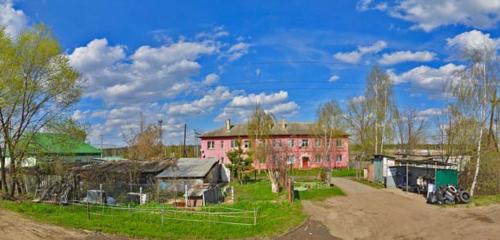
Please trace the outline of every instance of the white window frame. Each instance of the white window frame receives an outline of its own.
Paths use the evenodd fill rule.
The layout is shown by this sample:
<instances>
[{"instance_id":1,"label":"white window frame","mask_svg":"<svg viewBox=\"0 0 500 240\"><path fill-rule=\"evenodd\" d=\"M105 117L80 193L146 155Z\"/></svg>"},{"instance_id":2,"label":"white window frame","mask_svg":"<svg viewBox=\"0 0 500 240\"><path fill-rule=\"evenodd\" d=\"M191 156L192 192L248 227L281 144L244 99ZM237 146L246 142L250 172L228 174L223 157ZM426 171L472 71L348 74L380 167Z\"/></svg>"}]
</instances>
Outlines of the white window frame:
<instances>
[{"instance_id":1,"label":"white window frame","mask_svg":"<svg viewBox=\"0 0 500 240\"><path fill-rule=\"evenodd\" d=\"M215 141L211 140L212 141L207 141L207 149L211 150L209 149L215 149Z\"/></svg>"},{"instance_id":2,"label":"white window frame","mask_svg":"<svg viewBox=\"0 0 500 240\"><path fill-rule=\"evenodd\" d=\"M338 154L340 155L336 155L336 162L341 162L342 160L342 154Z\"/></svg>"},{"instance_id":3,"label":"white window frame","mask_svg":"<svg viewBox=\"0 0 500 240\"><path fill-rule=\"evenodd\" d=\"M336 139L336 146L339 147L343 147L343 140L341 139Z\"/></svg>"},{"instance_id":4,"label":"white window frame","mask_svg":"<svg viewBox=\"0 0 500 240\"><path fill-rule=\"evenodd\" d=\"M316 163L320 163L321 161L321 154L317 154L316 153L315 158Z\"/></svg>"},{"instance_id":5,"label":"white window frame","mask_svg":"<svg viewBox=\"0 0 500 240\"><path fill-rule=\"evenodd\" d=\"M309 143L308 139L302 139L301 147L303 147L307 148L309 146L308 142Z\"/></svg>"},{"instance_id":6,"label":"white window frame","mask_svg":"<svg viewBox=\"0 0 500 240\"><path fill-rule=\"evenodd\" d=\"M288 139L288 147L294 147L294 139Z\"/></svg>"}]
</instances>

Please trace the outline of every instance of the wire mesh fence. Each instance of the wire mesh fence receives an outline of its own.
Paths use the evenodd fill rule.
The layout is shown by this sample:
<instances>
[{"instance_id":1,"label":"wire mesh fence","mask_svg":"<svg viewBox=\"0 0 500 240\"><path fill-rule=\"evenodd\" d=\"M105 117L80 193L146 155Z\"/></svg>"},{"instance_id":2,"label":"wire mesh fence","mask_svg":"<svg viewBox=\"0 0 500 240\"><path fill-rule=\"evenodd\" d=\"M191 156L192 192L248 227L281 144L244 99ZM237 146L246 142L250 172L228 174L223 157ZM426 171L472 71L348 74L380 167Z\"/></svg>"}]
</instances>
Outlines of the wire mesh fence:
<instances>
[{"instance_id":1,"label":"wire mesh fence","mask_svg":"<svg viewBox=\"0 0 500 240\"><path fill-rule=\"evenodd\" d=\"M249 226L253 226L257 225L257 209L247 210L218 206L198 208L175 208L163 205L157 207L151 206L113 206L102 204L79 203L74 202L65 207L73 208L71 210L75 212L85 213L89 221L98 221L104 224L111 223L130 221L139 221L148 223L161 225L166 224L168 220L175 221L199 222L219 224L223 224Z\"/></svg>"}]
</instances>

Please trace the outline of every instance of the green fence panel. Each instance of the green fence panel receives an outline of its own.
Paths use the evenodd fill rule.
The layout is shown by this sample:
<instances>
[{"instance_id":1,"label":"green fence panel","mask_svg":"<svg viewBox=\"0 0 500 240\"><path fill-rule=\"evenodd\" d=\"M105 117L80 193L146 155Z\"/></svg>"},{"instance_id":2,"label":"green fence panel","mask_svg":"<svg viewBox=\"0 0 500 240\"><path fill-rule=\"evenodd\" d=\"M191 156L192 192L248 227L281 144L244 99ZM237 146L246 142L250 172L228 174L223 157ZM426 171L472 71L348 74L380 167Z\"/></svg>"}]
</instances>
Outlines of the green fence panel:
<instances>
[{"instance_id":1,"label":"green fence panel","mask_svg":"<svg viewBox=\"0 0 500 240\"><path fill-rule=\"evenodd\" d=\"M456 187L458 187L458 174L457 170L447 169L439 169L437 170L436 171L436 177L435 175L436 182L436 186L448 185L452 185Z\"/></svg>"}]
</instances>

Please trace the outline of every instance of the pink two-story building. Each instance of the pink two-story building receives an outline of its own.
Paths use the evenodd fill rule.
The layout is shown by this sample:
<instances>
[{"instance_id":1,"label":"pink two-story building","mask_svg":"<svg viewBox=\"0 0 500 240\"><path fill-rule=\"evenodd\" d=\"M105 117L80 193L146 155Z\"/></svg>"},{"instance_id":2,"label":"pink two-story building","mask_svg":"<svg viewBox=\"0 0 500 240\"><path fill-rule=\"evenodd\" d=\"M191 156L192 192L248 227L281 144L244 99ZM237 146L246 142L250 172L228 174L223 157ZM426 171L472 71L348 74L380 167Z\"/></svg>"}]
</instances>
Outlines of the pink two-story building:
<instances>
[{"instance_id":1,"label":"pink two-story building","mask_svg":"<svg viewBox=\"0 0 500 240\"><path fill-rule=\"evenodd\" d=\"M348 167L349 155L348 151L349 143L348 134L337 134L335 138L327 139L313 133L313 123L287 122L284 120L274 126L270 135L270 140L273 144L279 143L286 152L288 164L293 164L294 168L306 169L309 168L314 168L322 166L334 168ZM240 124L232 125L230 120L226 120L224 127L206 133L201 136L201 152L202 158L215 158L224 164L230 163L226 153L237 146L235 141L240 141L244 150L249 150L251 142L248 137L247 124ZM266 168L265 160L253 164L255 168L260 169Z\"/></svg>"}]
</instances>

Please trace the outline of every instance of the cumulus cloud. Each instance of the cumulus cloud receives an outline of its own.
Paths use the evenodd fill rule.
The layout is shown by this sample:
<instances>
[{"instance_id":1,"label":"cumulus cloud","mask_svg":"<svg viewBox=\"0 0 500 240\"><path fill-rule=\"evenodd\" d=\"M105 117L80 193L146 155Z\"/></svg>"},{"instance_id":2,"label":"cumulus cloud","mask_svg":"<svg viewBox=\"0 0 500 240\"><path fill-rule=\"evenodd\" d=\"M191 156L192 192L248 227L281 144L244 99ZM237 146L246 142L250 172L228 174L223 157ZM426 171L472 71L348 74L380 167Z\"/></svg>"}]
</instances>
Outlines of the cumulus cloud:
<instances>
[{"instance_id":1,"label":"cumulus cloud","mask_svg":"<svg viewBox=\"0 0 500 240\"><path fill-rule=\"evenodd\" d=\"M118 45L112 47L106 39L94 39L85 46L77 48L69 55L71 64L82 73L86 80L86 96L103 99L107 104L127 104L138 101L150 102L175 96L189 88L193 77L197 75L201 66L197 61L200 57L217 53L219 47L211 41L188 42L181 41L164 45L158 47L144 46L139 47L132 55L126 56L124 46Z\"/></svg>"},{"instance_id":2,"label":"cumulus cloud","mask_svg":"<svg viewBox=\"0 0 500 240\"><path fill-rule=\"evenodd\" d=\"M378 62L383 65L391 65L400 63L405 62L427 62L431 61L435 59L435 53L427 51L419 51L415 52L407 51L398 51L396 52L383 54L381 59Z\"/></svg>"},{"instance_id":3,"label":"cumulus cloud","mask_svg":"<svg viewBox=\"0 0 500 240\"><path fill-rule=\"evenodd\" d=\"M472 30L470 31L459 34L452 38L447 38L447 46L451 48L455 48L462 52L469 53L477 51L492 50L496 49L500 47L500 38L495 39L489 36L491 35L477 30Z\"/></svg>"},{"instance_id":4,"label":"cumulus cloud","mask_svg":"<svg viewBox=\"0 0 500 240\"><path fill-rule=\"evenodd\" d=\"M5 27L5 31L12 36L15 37L26 27L27 23L27 17L22 10L16 10L13 5L12 1L9 0L5 1L0 1L0 26Z\"/></svg>"},{"instance_id":5,"label":"cumulus cloud","mask_svg":"<svg viewBox=\"0 0 500 240\"><path fill-rule=\"evenodd\" d=\"M429 109L425 109L418 112L418 115L422 117L430 117L435 116L442 115L446 113L447 113L448 109L446 108L427 108Z\"/></svg>"},{"instance_id":6,"label":"cumulus cloud","mask_svg":"<svg viewBox=\"0 0 500 240\"><path fill-rule=\"evenodd\" d=\"M428 66L423 65L412 69L408 71L398 75L392 69L388 72L395 84L408 83L412 84L412 88L418 91L424 91L430 96L435 96L433 97L441 96L445 93L444 88L450 81L454 80L454 77L457 71L463 70L466 67L462 65L457 65L450 63L437 68L433 68Z\"/></svg>"},{"instance_id":7,"label":"cumulus cloud","mask_svg":"<svg viewBox=\"0 0 500 240\"><path fill-rule=\"evenodd\" d=\"M166 108L167 113L172 116L197 116L213 111L214 107L222 103L227 101L233 97L234 93L225 87L220 86L213 90L209 92L201 98L188 103L174 104L167 105Z\"/></svg>"},{"instance_id":8,"label":"cumulus cloud","mask_svg":"<svg viewBox=\"0 0 500 240\"><path fill-rule=\"evenodd\" d=\"M358 46L357 50L355 50L351 52L339 52L334 55L334 58L342 62L353 64L359 63L363 57L364 56L368 54L378 53L387 47L387 43L384 41L378 41L373 44L368 46Z\"/></svg>"},{"instance_id":9,"label":"cumulus cloud","mask_svg":"<svg viewBox=\"0 0 500 240\"><path fill-rule=\"evenodd\" d=\"M417 29L421 29L428 32L438 27L442 26L460 24L471 27L486 29L495 28L500 20L500 0L442 0L438 1L434 0L402 0L389 4L385 2L379 3L372 1L362 0L358 2L358 10L376 9L388 12L390 16L414 23L413 28ZM385 8L380 6L385 5Z\"/></svg>"},{"instance_id":10,"label":"cumulus cloud","mask_svg":"<svg viewBox=\"0 0 500 240\"><path fill-rule=\"evenodd\" d=\"M330 82L334 82L338 80L339 79L341 78L337 75L332 75L329 79L328 81Z\"/></svg>"},{"instance_id":11,"label":"cumulus cloud","mask_svg":"<svg viewBox=\"0 0 500 240\"><path fill-rule=\"evenodd\" d=\"M263 108L267 112L275 114L276 116L280 116L284 117L293 115L297 113L299 106L294 102L288 100L288 94L285 90L273 93L264 93L264 92L257 94L244 94L236 96L226 105L222 113L217 116L216 120L221 120L230 118L234 118L244 120L248 117L257 105Z\"/></svg>"}]
</instances>

